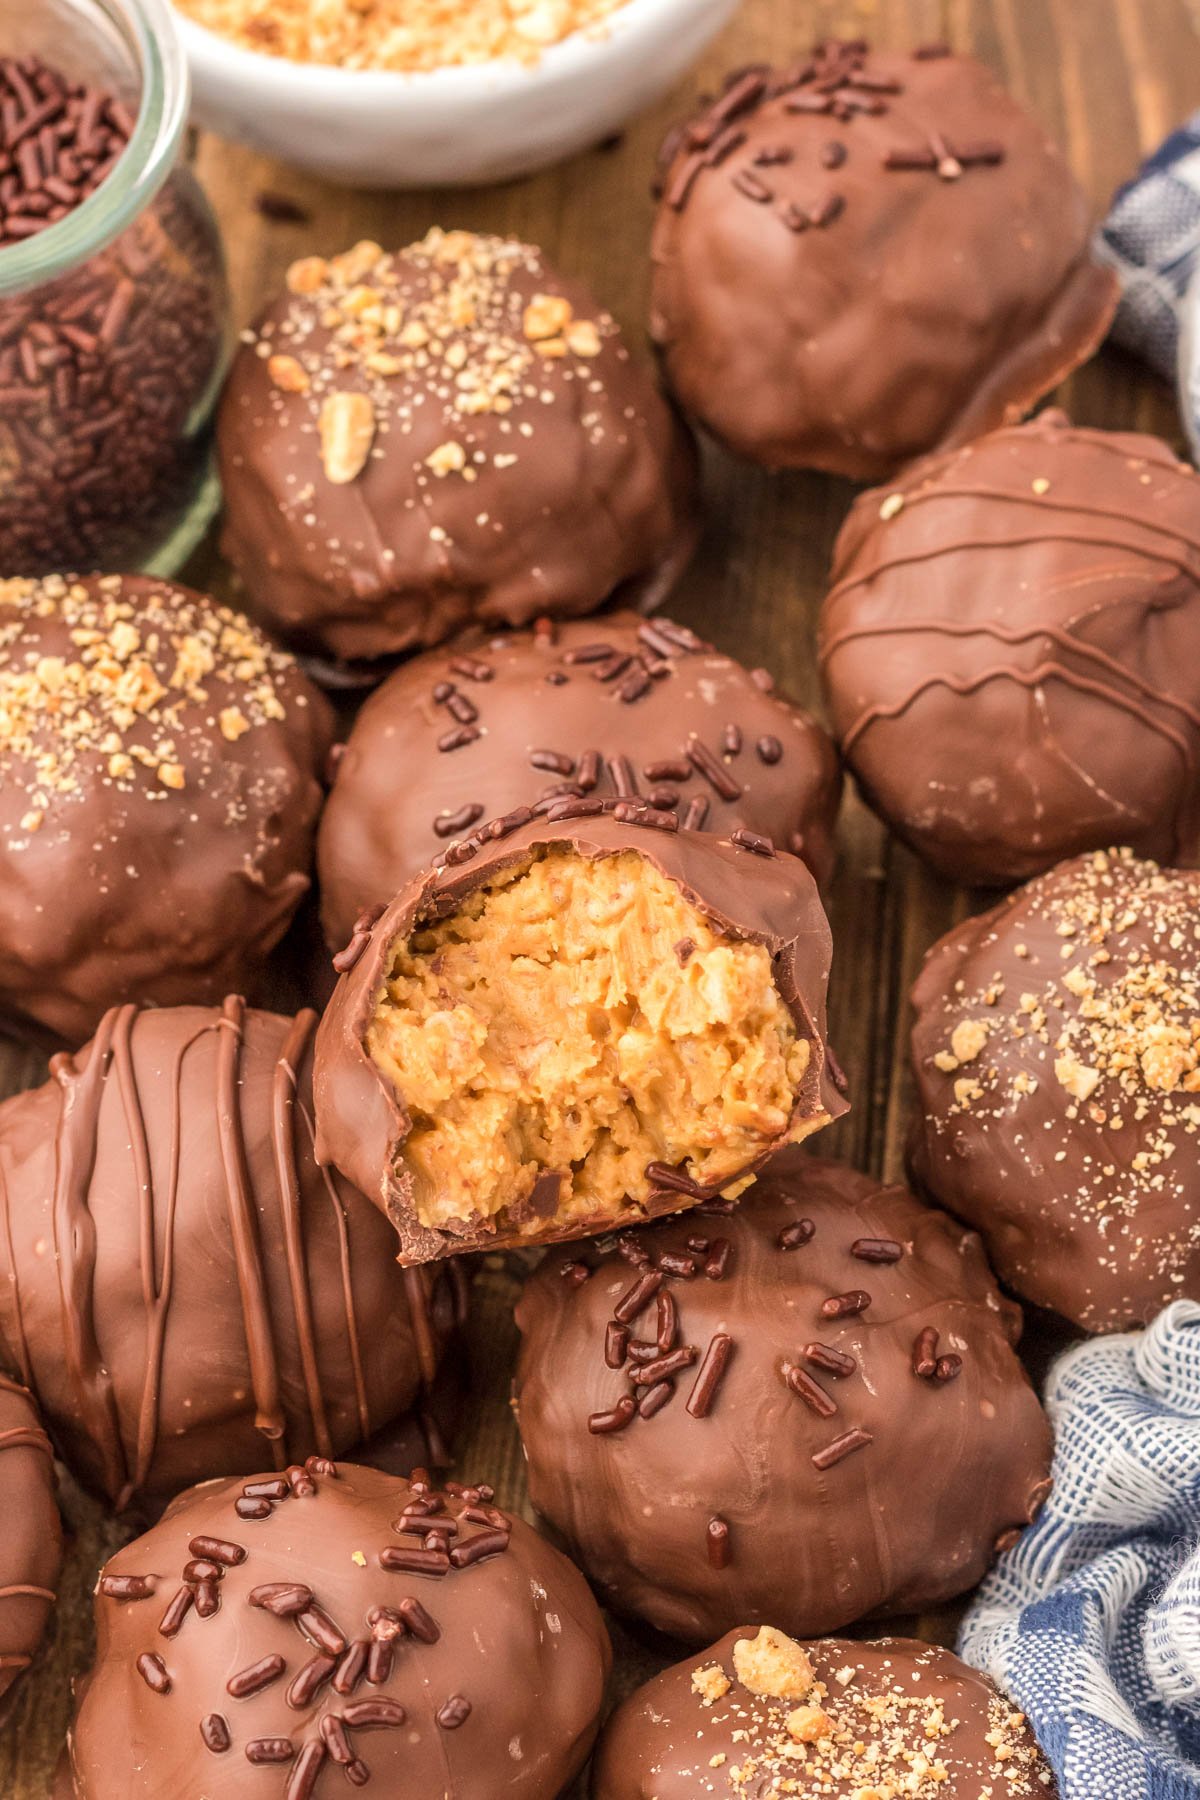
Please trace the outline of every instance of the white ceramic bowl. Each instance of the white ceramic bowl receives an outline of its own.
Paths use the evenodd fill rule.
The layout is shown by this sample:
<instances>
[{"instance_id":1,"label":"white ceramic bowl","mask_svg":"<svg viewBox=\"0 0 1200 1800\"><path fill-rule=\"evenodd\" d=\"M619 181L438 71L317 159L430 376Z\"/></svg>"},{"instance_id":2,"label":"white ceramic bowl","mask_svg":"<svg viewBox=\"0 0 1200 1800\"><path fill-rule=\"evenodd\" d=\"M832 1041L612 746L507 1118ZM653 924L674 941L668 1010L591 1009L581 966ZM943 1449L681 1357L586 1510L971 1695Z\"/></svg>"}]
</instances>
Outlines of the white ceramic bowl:
<instances>
[{"instance_id":1,"label":"white ceramic bowl","mask_svg":"<svg viewBox=\"0 0 1200 1800\"><path fill-rule=\"evenodd\" d=\"M375 188L485 183L507 179L558 161L612 134L681 76L730 16L739 0L627 0L596 35L577 34L546 50L532 67L508 61L414 73L356 71L294 62L250 52L176 14L191 67L196 118L213 130L336 182Z\"/></svg>"}]
</instances>

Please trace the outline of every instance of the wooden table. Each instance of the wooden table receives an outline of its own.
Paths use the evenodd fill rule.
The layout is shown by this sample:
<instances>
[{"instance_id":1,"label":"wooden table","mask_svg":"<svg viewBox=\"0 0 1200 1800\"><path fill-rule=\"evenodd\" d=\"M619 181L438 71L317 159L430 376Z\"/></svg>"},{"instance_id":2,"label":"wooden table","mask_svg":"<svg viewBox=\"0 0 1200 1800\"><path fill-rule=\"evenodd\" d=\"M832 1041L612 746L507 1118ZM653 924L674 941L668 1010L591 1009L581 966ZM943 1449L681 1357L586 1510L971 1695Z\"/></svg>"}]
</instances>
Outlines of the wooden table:
<instances>
[{"instance_id":1,"label":"wooden table","mask_svg":"<svg viewBox=\"0 0 1200 1800\"><path fill-rule=\"evenodd\" d=\"M215 139L200 139L195 162L224 226L239 324L279 287L286 264L303 252L332 253L362 236L400 246L438 222L518 235L543 245L555 263L588 281L636 341L641 339L647 301L650 161L668 121L729 66L788 57L814 37L841 31L898 47L942 37L986 60L1062 141L1098 209L1164 133L1200 103L1200 0L745 0L739 17L686 85L614 143L534 179L491 190L386 195L336 191ZM898 1173L909 1104L905 994L924 949L971 905L971 897L934 881L851 795L841 821L841 863L830 900L836 949L832 1032L853 1084L853 1112L820 1146L874 1172ZM709 527L703 550L671 610L748 663L766 663L797 698L819 706L812 633L833 537L851 496L847 483L809 475L770 476L710 453L706 470ZM91 1588L99 1562L124 1532L68 1485L63 1496L74 1539L58 1612L57 1633L0 1734L0 1795L6 1800L45 1800L68 1716L70 1679L88 1662ZM499 1258L489 1258L472 1335L477 1382L464 1435L462 1467L495 1483L505 1504L523 1504L519 1448L506 1405L515 1275ZM1128 361L1107 353L1068 383L1064 401L1084 424L1146 428L1182 444L1171 396ZM0 1094L42 1079L37 1055L0 1044ZM228 594L228 577L208 545L186 573L197 584ZM296 201L306 223L272 221L255 202L265 193ZM646 1655L619 1633L623 1685L646 1670ZM945 1634L953 1621L928 1618L920 1626L931 1637Z\"/></svg>"}]
</instances>

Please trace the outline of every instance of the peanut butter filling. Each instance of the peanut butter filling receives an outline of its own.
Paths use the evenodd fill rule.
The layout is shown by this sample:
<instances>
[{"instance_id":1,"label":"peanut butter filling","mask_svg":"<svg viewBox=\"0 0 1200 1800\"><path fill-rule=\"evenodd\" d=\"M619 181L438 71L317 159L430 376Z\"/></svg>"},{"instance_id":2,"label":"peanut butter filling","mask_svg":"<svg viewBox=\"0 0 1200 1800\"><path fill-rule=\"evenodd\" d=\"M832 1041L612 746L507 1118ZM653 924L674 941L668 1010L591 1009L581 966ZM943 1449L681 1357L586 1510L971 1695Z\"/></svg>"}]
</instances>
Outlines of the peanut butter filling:
<instances>
[{"instance_id":1,"label":"peanut butter filling","mask_svg":"<svg viewBox=\"0 0 1200 1800\"><path fill-rule=\"evenodd\" d=\"M591 860L557 847L473 893L453 917L419 928L398 947L367 1038L368 1052L402 1098L413 1123L403 1149L419 1221L428 1228L515 1212L528 1202L543 1171L562 1175L548 1199L557 1222L621 1211L655 1187L647 1166L666 1163L706 1187L734 1193L747 1183L741 1172L766 1148L801 1137L824 1120L793 1120L794 1101L811 1056L774 984L770 954L764 947L725 935L644 858L631 851ZM529 1231L545 1226L544 1186L529 1210Z\"/></svg>"}]
</instances>

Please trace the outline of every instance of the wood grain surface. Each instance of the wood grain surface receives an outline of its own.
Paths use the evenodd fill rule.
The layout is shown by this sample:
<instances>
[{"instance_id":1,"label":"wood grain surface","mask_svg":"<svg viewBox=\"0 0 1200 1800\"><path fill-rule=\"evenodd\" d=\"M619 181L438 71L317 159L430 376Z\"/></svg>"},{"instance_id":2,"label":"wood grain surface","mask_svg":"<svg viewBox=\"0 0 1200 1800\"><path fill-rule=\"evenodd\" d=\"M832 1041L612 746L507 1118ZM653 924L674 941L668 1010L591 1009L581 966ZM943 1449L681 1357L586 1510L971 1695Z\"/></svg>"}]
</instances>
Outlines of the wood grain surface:
<instances>
[{"instance_id":1,"label":"wood grain surface","mask_svg":"<svg viewBox=\"0 0 1200 1800\"><path fill-rule=\"evenodd\" d=\"M223 225L239 325L279 288L287 263L303 252L332 253L364 235L398 247L438 224L515 234L541 244L555 263L587 281L639 345L644 341L652 157L666 124L731 65L789 57L817 36L841 31L898 47L942 37L981 56L1058 136L1099 211L1145 151L1200 102L1200 0L745 0L738 17L687 83L615 142L536 178L488 190L375 195L329 188L235 146L204 137L195 146L195 163ZM834 1040L852 1083L853 1112L820 1146L872 1172L898 1174L910 1101L905 1050L907 990L924 949L972 904L972 897L935 881L849 796L841 824L841 861L830 899L836 952L831 1014ZM768 666L799 700L820 707L813 653L814 621L834 536L852 493L847 484L815 475L769 476L711 452L706 457L708 535L672 611L730 653ZM53 1638L0 1732L0 1800L46 1800L69 1713L71 1680L87 1665L91 1632L89 1594L98 1566L125 1533L67 1483L63 1499L73 1540ZM473 1392L460 1448L460 1467L473 1478L492 1480L505 1504L524 1505L519 1448L507 1403L516 1271L501 1258L488 1258L472 1332ZM1172 397L1131 362L1107 352L1070 381L1061 398L1082 424L1154 430L1182 447ZM35 1083L45 1071L38 1055L0 1042L0 1095ZM231 596L230 578L208 544L185 573L194 584ZM621 1687L647 1672L653 1654L617 1632ZM271 221L257 204L263 194L288 197L305 213L305 223ZM953 1620L921 1620L926 1635L945 1635Z\"/></svg>"}]
</instances>

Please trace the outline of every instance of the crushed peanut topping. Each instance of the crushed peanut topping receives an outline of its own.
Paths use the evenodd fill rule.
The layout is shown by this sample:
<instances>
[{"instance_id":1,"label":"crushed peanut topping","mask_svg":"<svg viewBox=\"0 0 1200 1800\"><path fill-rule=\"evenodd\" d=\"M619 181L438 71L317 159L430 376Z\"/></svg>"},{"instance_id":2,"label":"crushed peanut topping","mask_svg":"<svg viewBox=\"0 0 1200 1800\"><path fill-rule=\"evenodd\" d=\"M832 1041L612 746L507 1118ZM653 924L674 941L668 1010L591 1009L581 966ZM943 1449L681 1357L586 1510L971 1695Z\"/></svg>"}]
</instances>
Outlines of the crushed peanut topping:
<instances>
[{"instance_id":1,"label":"crushed peanut topping","mask_svg":"<svg viewBox=\"0 0 1200 1800\"><path fill-rule=\"evenodd\" d=\"M297 62L329 64L351 69L419 71L506 59L535 63L545 49L579 32L597 32L627 0L334 0L203 0L179 0L180 8L200 24L247 49Z\"/></svg>"},{"instance_id":2,"label":"crushed peanut topping","mask_svg":"<svg viewBox=\"0 0 1200 1800\"><path fill-rule=\"evenodd\" d=\"M578 318L568 297L545 290L549 277L538 250L516 242L466 232L437 230L393 256L369 239L332 258L305 257L288 269L286 304L242 339L266 365L270 406L316 438L323 476L334 485L352 483L378 457L413 438L413 483L430 505L442 483L476 482L484 468L514 469L548 404L566 388L583 429L594 443L606 429L597 397L604 389L596 359L606 347L625 360L612 317ZM429 538L445 542L444 529L430 522ZM308 510L312 490L307 484L297 503Z\"/></svg>"},{"instance_id":3,"label":"crushed peanut topping","mask_svg":"<svg viewBox=\"0 0 1200 1800\"><path fill-rule=\"evenodd\" d=\"M1022 1800L1052 1792L1052 1773L1032 1738L1025 1717L1000 1693L980 1697L972 1718L955 1717L951 1709L965 1694L945 1664L953 1661L934 1648L911 1663L907 1653L880 1657L890 1646L868 1647L862 1665L845 1667L823 1680L810 1673L811 1699L801 1706L745 1686L736 1667L737 1656L753 1639L734 1644L734 1680L717 1663L693 1670L692 1683L704 1706L703 1721L695 1733L696 1767L675 1772L696 1777L696 1793L733 1800L809 1800L819 1794L845 1795L857 1800L942 1800L947 1792L979 1794L980 1800ZM734 1753L712 1747L724 1739L734 1747ZM808 1661L803 1647L792 1648Z\"/></svg>"},{"instance_id":4,"label":"crushed peanut topping","mask_svg":"<svg viewBox=\"0 0 1200 1800\"><path fill-rule=\"evenodd\" d=\"M814 1675L810 1659L800 1644L775 1628L764 1625L753 1639L741 1639L733 1647L733 1661L738 1680L749 1690L759 1695L787 1699L802 1699L812 1690Z\"/></svg>"},{"instance_id":5,"label":"crushed peanut topping","mask_svg":"<svg viewBox=\"0 0 1200 1800\"><path fill-rule=\"evenodd\" d=\"M126 792L138 787L181 791L202 782L211 757L211 726L229 743L259 726L285 718L283 678L295 669L291 657L274 649L248 621L231 610L164 584L130 590L120 575L88 580L52 575L40 581L20 577L0 581L0 780L19 787L31 801L18 826L26 834L50 826L54 804L81 798L98 780Z\"/></svg>"},{"instance_id":6,"label":"crushed peanut topping","mask_svg":"<svg viewBox=\"0 0 1200 1800\"><path fill-rule=\"evenodd\" d=\"M1039 1159L1071 1164L1079 1181L1065 1198L1080 1213L1102 1218L1134 1215L1143 1199L1168 1195L1188 1176L1173 1174L1172 1161L1182 1141L1200 1132L1200 912L1195 878L1115 850L1095 854L1032 882L1008 904L1019 907L1023 943L1000 949L1010 928L1004 920L975 948L975 963L995 943L998 956L1021 954L1023 989L1015 994L992 968L982 989L960 982L946 1000L946 1046L931 1056L933 1067L953 1080L953 1099L943 1119L929 1121L937 1130L960 1130L963 1112L985 1125L993 1122L1018 1143L1032 1130ZM1191 1249L1184 1240L1153 1246L1146 1238L1139 1253L1166 1257L1161 1273ZM1079 1135L1080 1121L1103 1130L1112 1141L1111 1153L1093 1155ZM980 1019L987 1026L968 1077L955 1077L967 1041L974 1043ZM1061 1100L1047 1109L1048 1094Z\"/></svg>"},{"instance_id":7,"label":"crushed peanut topping","mask_svg":"<svg viewBox=\"0 0 1200 1800\"><path fill-rule=\"evenodd\" d=\"M705 1704L711 1704L722 1698L729 1692L731 1684L729 1679L718 1663L695 1670L692 1675L692 1687Z\"/></svg>"}]
</instances>

